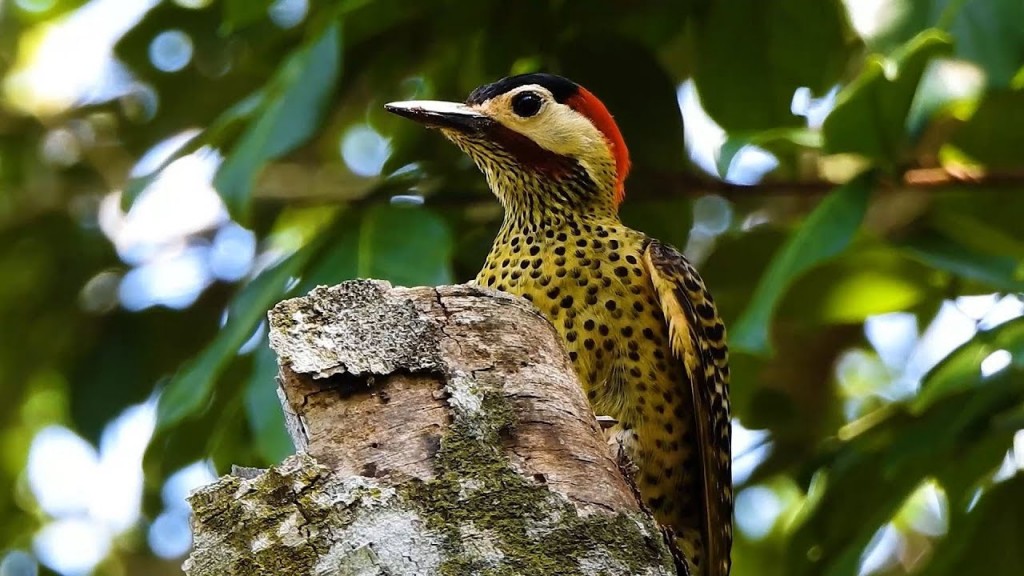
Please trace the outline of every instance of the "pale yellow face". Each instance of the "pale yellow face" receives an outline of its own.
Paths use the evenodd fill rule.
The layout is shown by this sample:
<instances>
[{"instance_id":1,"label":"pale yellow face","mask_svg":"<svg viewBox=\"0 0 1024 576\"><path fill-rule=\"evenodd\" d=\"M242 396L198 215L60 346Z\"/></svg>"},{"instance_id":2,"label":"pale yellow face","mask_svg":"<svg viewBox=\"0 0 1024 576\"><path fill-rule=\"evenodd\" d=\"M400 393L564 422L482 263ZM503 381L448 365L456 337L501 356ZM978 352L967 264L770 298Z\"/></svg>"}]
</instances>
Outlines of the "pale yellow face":
<instances>
[{"instance_id":1,"label":"pale yellow face","mask_svg":"<svg viewBox=\"0 0 1024 576\"><path fill-rule=\"evenodd\" d=\"M529 138L540 147L556 154L573 158L601 185L610 185L609 177L614 178L614 158L603 134L584 116L565 104L557 102L549 90L539 85L532 84L518 87L470 108L495 120L510 129ZM540 97L541 103L540 109L534 114L526 117L517 114L513 105L516 98L529 91Z\"/></svg>"}]
</instances>

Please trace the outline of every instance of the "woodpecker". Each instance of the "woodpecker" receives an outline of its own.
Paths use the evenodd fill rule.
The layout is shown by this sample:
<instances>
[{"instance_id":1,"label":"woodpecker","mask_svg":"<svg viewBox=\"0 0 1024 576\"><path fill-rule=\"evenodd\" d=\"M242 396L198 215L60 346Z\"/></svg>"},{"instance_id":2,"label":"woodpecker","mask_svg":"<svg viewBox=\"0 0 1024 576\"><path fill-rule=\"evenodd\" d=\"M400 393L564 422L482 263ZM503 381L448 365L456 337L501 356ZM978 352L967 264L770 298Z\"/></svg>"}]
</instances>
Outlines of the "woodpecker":
<instances>
[{"instance_id":1,"label":"woodpecker","mask_svg":"<svg viewBox=\"0 0 1024 576\"><path fill-rule=\"evenodd\" d=\"M475 89L464 103L433 101L392 102L385 109L436 129L472 158L505 210L503 222L476 283L530 299L558 331L595 413L609 416L616 422L609 433L637 466L636 480L640 494L659 522L673 528L692 576L727 576L731 566L732 521L731 434L726 333L712 298L694 267L675 248L622 225L618 212L631 162L626 144L609 110L594 94L569 79L549 74L536 73L508 77Z\"/></svg>"}]
</instances>

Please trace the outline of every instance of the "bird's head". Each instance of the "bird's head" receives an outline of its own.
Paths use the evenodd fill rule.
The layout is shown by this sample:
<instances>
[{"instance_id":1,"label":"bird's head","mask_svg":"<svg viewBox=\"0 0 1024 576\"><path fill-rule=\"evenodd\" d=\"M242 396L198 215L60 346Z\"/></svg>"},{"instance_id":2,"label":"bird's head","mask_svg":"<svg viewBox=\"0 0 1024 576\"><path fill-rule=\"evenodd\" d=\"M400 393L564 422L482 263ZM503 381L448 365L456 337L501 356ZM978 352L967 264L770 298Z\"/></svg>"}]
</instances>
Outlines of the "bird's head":
<instances>
[{"instance_id":1,"label":"bird's head","mask_svg":"<svg viewBox=\"0 0 1024 576\"><path fill-rule=\"evenodd\" d=\"M509 77L475 89L464 103L436 101L410 101L388 103L385 109L439 130L471 157L486 176L491 188L507 208L609 210L615 212L624 195L624 182L630 167L629 154L621 134L607 108L590 91L567 79L555 75L535 73Z\"/></svg>"}]
</instances>

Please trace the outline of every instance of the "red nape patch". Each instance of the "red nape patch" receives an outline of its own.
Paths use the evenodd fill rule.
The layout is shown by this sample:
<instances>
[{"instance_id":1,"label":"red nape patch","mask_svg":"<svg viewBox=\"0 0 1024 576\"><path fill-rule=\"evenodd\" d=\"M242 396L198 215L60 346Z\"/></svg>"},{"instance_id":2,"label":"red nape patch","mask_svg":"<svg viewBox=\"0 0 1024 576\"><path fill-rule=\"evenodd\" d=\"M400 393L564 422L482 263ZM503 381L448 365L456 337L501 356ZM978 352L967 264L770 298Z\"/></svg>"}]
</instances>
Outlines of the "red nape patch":
<instances>
[{"instance_id":1,"label":"red nape patch","mask_svg":"<svg viewBox=\"0 0 1024 576\"><path fill-rule=\"evenodd\" d=\"M577 93L567 99L567 104L577 112L589 118L596 128L602 132L611 147L616 164L617 183L615 193L615 204L619 205L625 196L624 183L630 169L630 162L629 153L624 140L611 114L602 102L591 92L580 86Z\"/></svg>"}]
</instances>

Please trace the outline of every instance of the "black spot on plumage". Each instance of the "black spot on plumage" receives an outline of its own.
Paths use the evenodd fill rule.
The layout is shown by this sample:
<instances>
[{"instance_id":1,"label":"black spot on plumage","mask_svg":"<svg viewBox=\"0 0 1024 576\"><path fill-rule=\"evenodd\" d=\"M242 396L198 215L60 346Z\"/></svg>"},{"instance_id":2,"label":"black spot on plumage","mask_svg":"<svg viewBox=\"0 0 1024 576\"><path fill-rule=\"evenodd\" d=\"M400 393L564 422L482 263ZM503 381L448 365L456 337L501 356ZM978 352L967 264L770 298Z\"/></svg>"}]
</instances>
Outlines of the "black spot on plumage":
<instances>
[{"instance_id":1,"label":"black spot on plumage","mask_svg":"<svg viewBox=\"0 0 1024 576\"><path fill-rule=\"evenodd\" d=\"M719 340L723 338L724 334L724 326L722 323L718 323L713 326L705 328L707 336L714 340Z\"/></svg>"}]
</instances>

